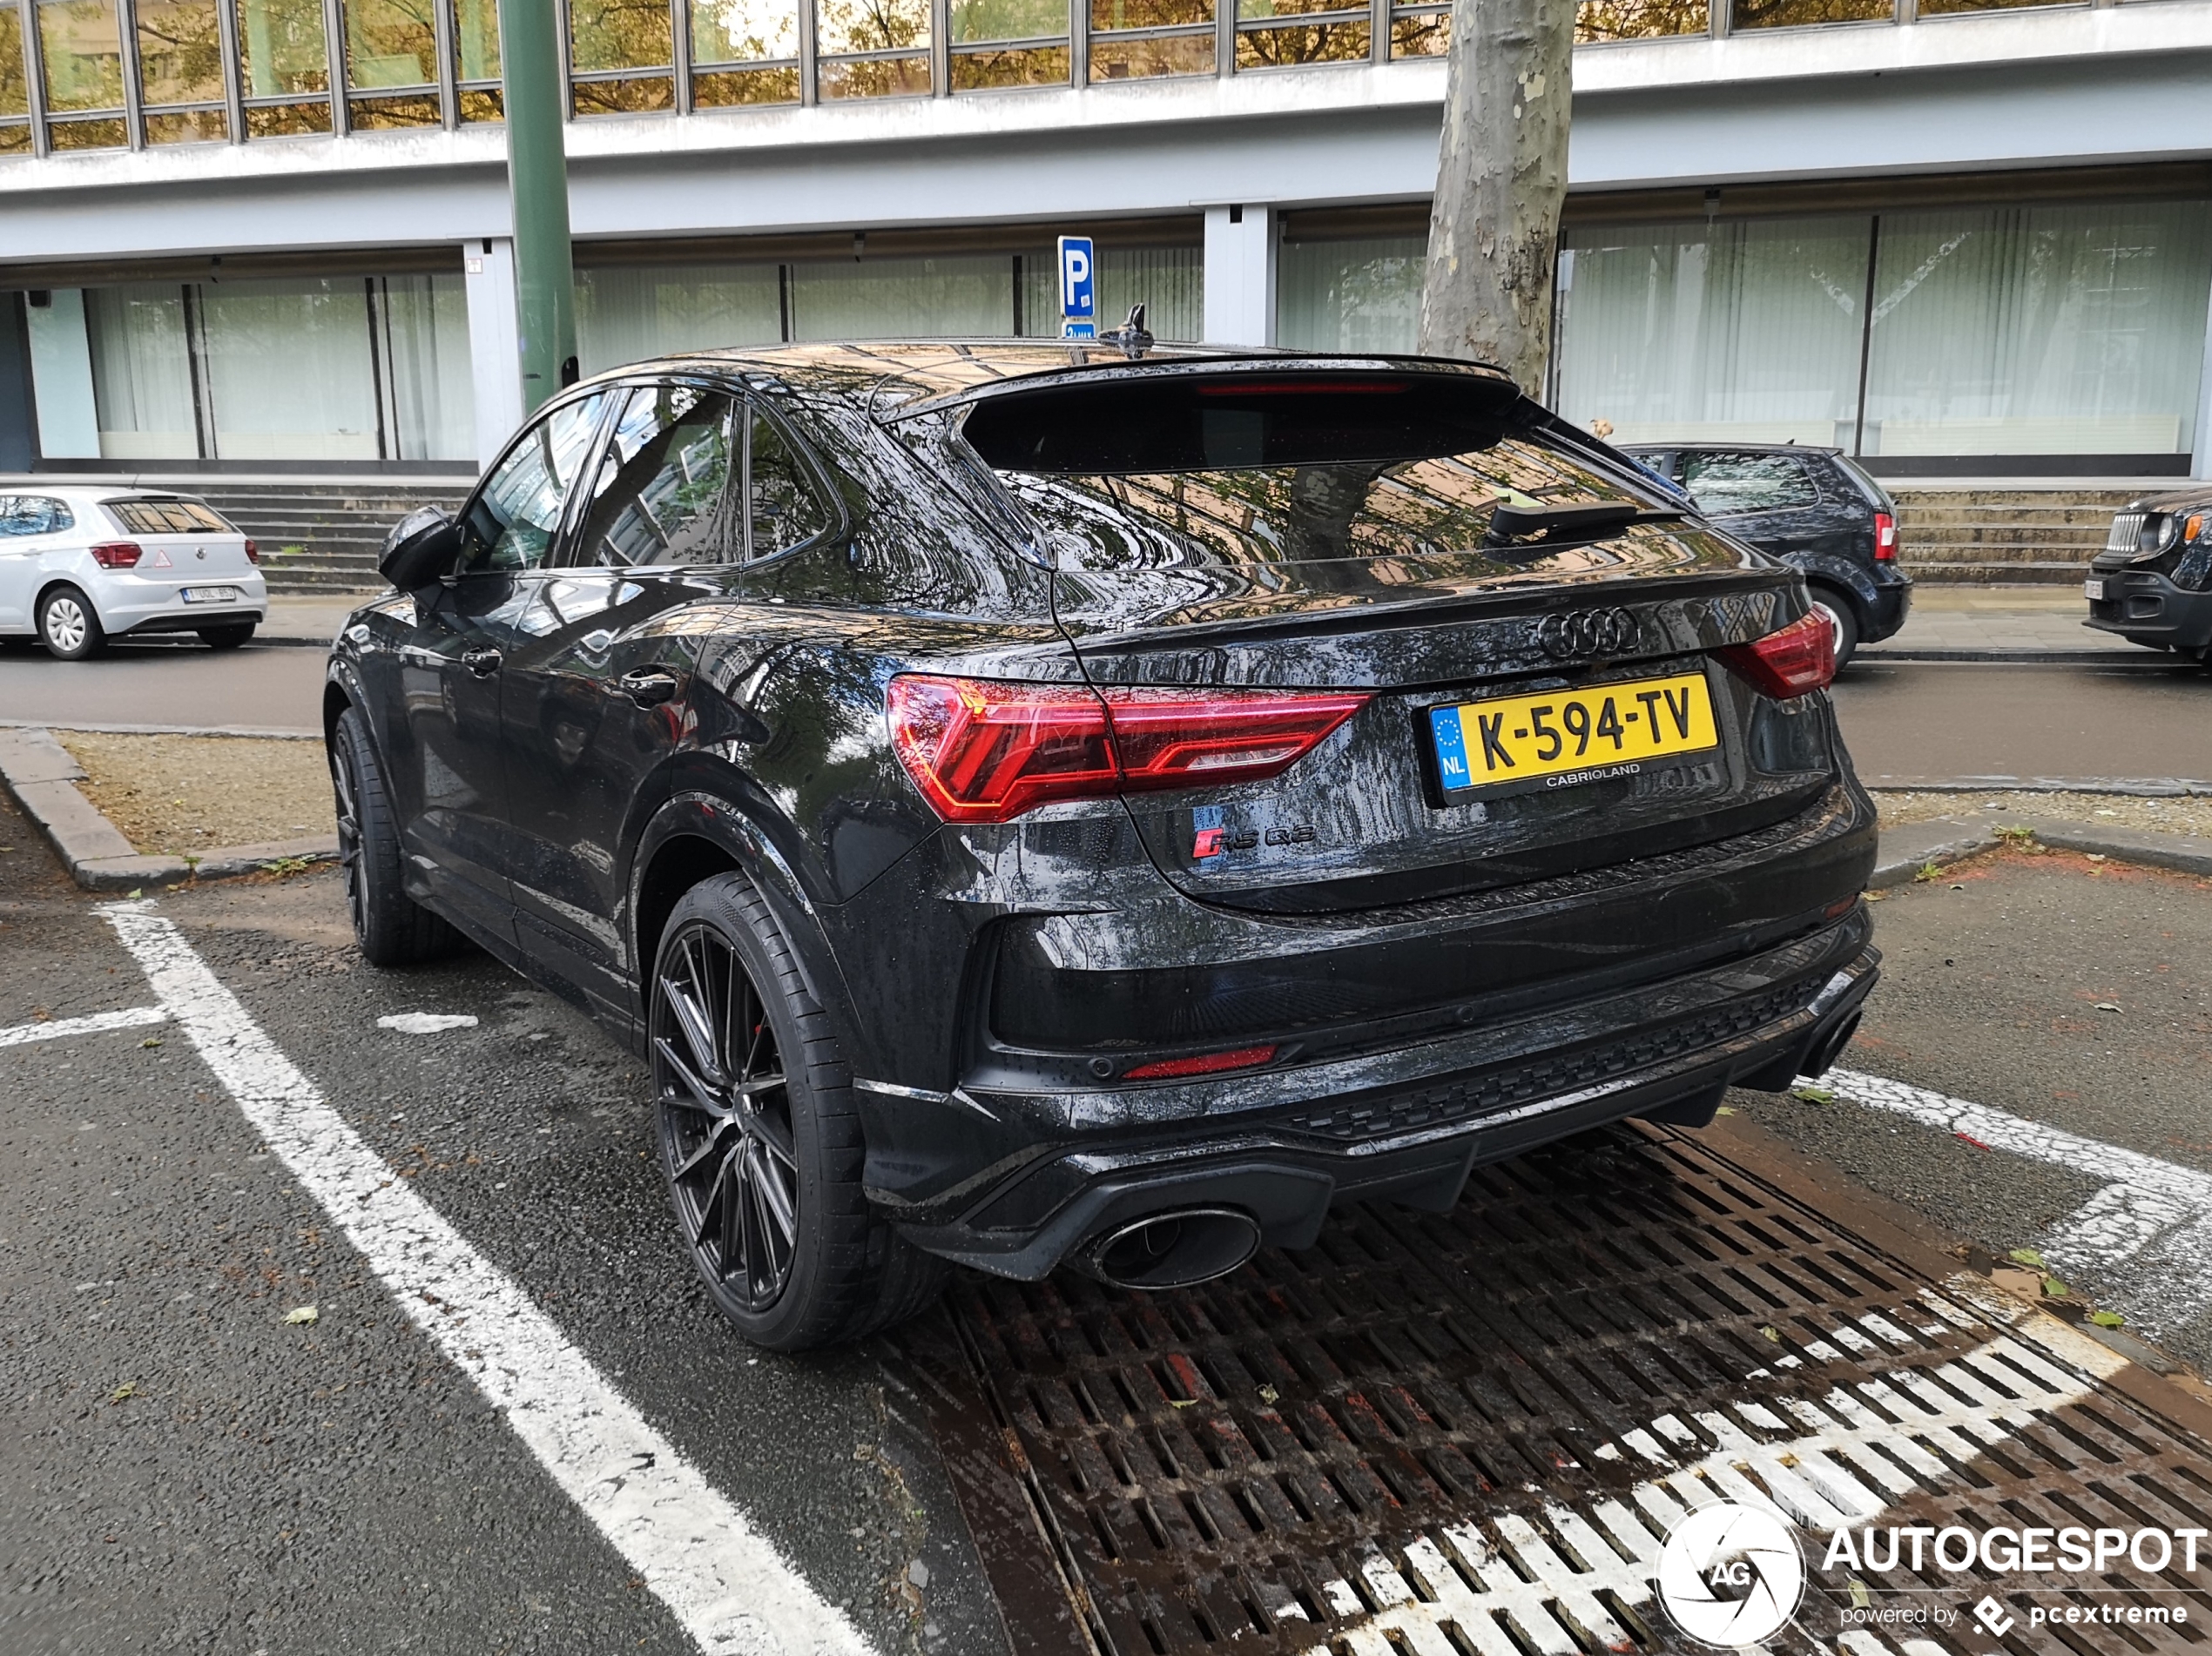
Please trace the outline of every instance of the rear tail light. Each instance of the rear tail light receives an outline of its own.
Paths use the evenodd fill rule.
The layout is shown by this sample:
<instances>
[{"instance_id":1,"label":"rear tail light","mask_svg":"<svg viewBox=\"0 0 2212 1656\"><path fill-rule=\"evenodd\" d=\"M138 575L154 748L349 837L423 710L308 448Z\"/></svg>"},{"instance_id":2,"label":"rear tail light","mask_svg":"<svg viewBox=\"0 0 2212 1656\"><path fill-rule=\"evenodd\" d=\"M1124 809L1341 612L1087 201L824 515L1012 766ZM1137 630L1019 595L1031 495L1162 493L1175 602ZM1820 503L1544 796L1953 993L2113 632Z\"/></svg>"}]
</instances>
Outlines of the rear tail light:
<instances>
[{"instance_id":1,"label":"rear tail light","mask_svg":"<svg viewBox=\"0 0 2212 1656\"><path fill-rule=\"evenodd\" d=\"M1278 774L1325 738L1368 699L1364 695L1305 695L1257 691L1118 688L1106 690L912 675L893 679L887 699L894 749L907 772L941 818L954 822L1006 822L1049 801L1265 778Z\"/></svg>"},{"instance_id":2,"label":"rear tail light","mask_svg":"<svg viewBox=\"0 0 2212 1656\"><path fill-rule=\"evenodd\" d=\"M257 542L249 537L244 540L244 551L250 563L258 565L260 555Z\"/></svg>"},{"instance_id":3,"label":"rear tail light","mask_svg":"<svg viewBox=\"0 0 2212 1656\"><path fill-rule=\"evenodd\" d=\"M1796 622L1748 643L1724 648L1716 653L1730 668L1764 693L1777 699L1789 699L1826 687L1835 677L1835 627L1820 609L1815 609Z\"/></svg>"},{"instance_id":4,"label":"rear tail light","mask_svg":"<svg viewBox=\"0 0 2212 1656\"><path fill-rule=\"evenodd\" d=\"M1271 1044L1213 1054L1167 1060L1136 1066L1125 1072L1123 1079L1133 1080L1192 1076L1258 1067L1272 1060L1278 1048Z\"/></svg>"},{"instance_id":5,"label":"rear tail light","mask_svg":"<svg viewBox=\"0 0 2212 1656\"><path fill-rule=\"evenodd\" d=\"M143 555L143 549L135 542L120 541L91 545L89 549L90 555L101 568L111 569L133 568L138 565Z\"/></svg>"},{"instance_id":6,"label":"rear tail light","mask_svg":"<svg viewBox=\"0 0 2212 1656\"><path fill-rule=\"evenodd\" d=\"M1892 562L1896 560L1898 542L1896 521L1891 513L1878 511L1875 515L1874 559L1882 562Z\"/></svg>"}]
</instances>

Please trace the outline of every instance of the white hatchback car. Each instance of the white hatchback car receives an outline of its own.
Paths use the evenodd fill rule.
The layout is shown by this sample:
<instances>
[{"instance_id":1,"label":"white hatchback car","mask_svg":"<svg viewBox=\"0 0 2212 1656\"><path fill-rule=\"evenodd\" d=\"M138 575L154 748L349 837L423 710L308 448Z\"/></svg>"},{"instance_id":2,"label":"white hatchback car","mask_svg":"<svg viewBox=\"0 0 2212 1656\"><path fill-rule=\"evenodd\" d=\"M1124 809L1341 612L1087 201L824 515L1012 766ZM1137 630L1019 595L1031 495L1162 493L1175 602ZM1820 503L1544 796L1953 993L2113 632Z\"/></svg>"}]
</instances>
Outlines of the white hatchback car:
<instances>
[{"instance_id":1,"label":"white hatchback car","mask_svg":"<svg viewBox=\"0 0 2212 1656\"><path fill-rule=\"evenodd\" d=\"M201 500L185 495L102 487L44 486L37 489L0 489L0 637L33 636L57 658L75 660L97 653L112 637L192 631L212 649L232 649L246 643L266 612L266 591L254 543Z\"/></svg>"}]
</instances>

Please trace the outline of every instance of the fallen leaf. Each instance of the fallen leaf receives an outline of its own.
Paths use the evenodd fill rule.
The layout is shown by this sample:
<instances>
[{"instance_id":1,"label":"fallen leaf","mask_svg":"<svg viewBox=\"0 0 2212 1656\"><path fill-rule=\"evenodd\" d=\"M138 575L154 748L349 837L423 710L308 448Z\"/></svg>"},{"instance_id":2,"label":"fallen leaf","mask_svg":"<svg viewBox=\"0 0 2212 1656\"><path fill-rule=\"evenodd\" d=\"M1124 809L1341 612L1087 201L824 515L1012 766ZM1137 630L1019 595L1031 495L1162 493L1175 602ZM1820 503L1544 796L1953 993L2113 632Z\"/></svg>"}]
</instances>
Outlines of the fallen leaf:
<instances>
[{"instance_id":1,"label":"fallen leaf","mask_svg":"<svg viewBox=\"0 0 2212 1656\"><path fill-rule=\"evenodd\" d=\"M1815 1085L1806 1085L1793 1088L1791 1095L1803 1101L1817 1104L1827 1104L1834 1101L1836 1095L1831 1089Z\"/></svg>"},{"instance_id":2,"label":"fallen leaf","mask_svg":"<svg viewBox=\"0 0 2212 1656\"><path fill-rule=\"evenodd\" d=\"M1176 1409L1185 1409L1195 1405L1197 1399L1170 1399L1170 1406Z\"/></svg>"},{"instance_id":3,"label":"fallen leaf","mask_svg":"<svg viewBox=\"0 0 2212 1656\"><path fill-rule=\"evenodd\" d=\"M1716 1114L1720 1116L1732 1116L1737 1114L1737 1110L1732 1107L1720 1106L1716 1111Z\"/></svg>"},{"instance_id":4,"label":"fallen leaf","mask_svg":"<svg viewBox=\"0 0 2212 1656\"><path fill-rule=\"evenodd\" d=\"M135 1396L138 1391L134 1383L125 1383L114 1390L111 1393L109 1400L111 1404L119 1404Z\"/></svg>"},{"instance_id":5,"label":"fallen leaf","mask_svg":"<svg viewBox=\"0 0 2212 1656\"><path fill-rule=\"evenodd\" d=\"M1258 1395L1262 1401L1271 1405L1279 1401L1280 1395L1278 1390L1269 1383L1259 1388Z\"/></svg>"},{"instance_id":6,"label":"fallen leaf","mask_svg":"<svg viewBox=\"0 0 2212 1656\"><path fill-rule=\"evenodd\" d=\"M318 1307L312 1305L306 1305L293 1309L286 1315L284 1321L287 1325L311 1325L316 1323L319 1317Z\"/></svg>"},{"instance_id":7,"label":"fallen leaf","mask_svg":"<svg viewBox=\"0 0 2212 1656\"><path fill-rule=\"evenodd\" d=\"M2088 1320L2094 1325L2107 1329L2118 1329L2123 1325L2125 1320L2121 1315L2112 1311L2105 1310L2092 1313Z\"/></svg>"},{"instance_id":8,"label":"fallen leaf","mask_svg":"<svg viewBox=\"0 0 2212 1656\"><path fill-rule=\"evenodd\" d=\"M1769 1342L1778 1344L1782 1342L1777 1330L1770 1325L1763 1325L1759 1330L1760 1335Z\"/></svg>"},{"instance_id":9,"label":"fallen leaf","mask_svg":"<svg viewBox=\"0 0 2212 1656\"><path fill-rule=\"evenodd\" d=\"M149 1049L160 1047L163 1044L161 1038L156 1037L149 1037L143 1040L139 1044L141 1047Z\"/></svg>"},{"instance_id":10,"label":"fallen leaf","mask_svg":"<svg viewBox=\"0 0 2212 1656\"><path fill-rule=\"evenodd\" d=\"M2067 1297L2070 1291L2067 1284L2054 1276L2046 1275L2041 1279L2041 1289L2045 1296L2056 1298Z\"/></svg>"},{"instance_id":11,"label":"fallen leaf","mask_svg":"<svg viewBox=\"0 0 2212 1656\"><path fill-rule=\"evenodd\" d=\"M2121 1013L2123 1009L2119 1004L2109 1002L2096 1003L2095 1009L2102 1012Z\"/></svg>"},{"instance_id":12,"label":"fallen leaf","mask_svg":"<svg viewBox=\"0 0 2212 1656\"><path fill-rule=\"evenodd\" d=\"M2037 1249L2027 1248L2011 1249L2006 1256L2017 1264L2040 1269L2045 1262L2043 1257Z\"/></svg>"},{"instance_id":13,"label":"fallen leaf","mask_svg":"<svg viewBox=\"0 0 2212 1656\"><path fill-rule=\"evenodd\" d=\"M1870 1591L1865 1583L1856 1579L1850 1579L1848 1584L1852 1605L1856 1609L1865 1610L1872 1608L1872 1599Z\"/></svg>"}]
</instances>

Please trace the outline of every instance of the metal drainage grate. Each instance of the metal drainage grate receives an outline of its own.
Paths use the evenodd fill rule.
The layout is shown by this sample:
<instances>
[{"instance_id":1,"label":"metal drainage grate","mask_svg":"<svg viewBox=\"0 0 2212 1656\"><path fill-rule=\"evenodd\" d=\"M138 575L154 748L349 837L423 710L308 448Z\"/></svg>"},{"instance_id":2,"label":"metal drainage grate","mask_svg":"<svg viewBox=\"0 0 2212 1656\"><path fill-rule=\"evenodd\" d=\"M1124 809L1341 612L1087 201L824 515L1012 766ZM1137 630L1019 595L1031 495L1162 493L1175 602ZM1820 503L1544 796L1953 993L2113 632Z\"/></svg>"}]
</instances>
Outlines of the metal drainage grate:
<instances>
[{"instance_id":1,"label":"metal drainage grate","mask_svg":"<svg viewBox=\"0 0 2212 1656\"><path fill-rule=\"evenodd\" d=\"M1776 1647L1912 1656L2185 1649L2209 1642L2212 1601L2176 1568L2038 1579L2035 1603L2075 1594L2188 1606L2188 1624L2150 1627L2031 1626L2022 1581L1936 1571L1817 1571L1829 1530L1844 1524L2212 1528L2212 1463L2202 1445L1676 1134L1622 1128L1478 1172L1460 1207L1444 1216L1377 1205L1339 1215L1309 1252L1264 1254L1231 1278L1179 1294L1125 1295L1065 1274L1035 1286L967 1276L954 1289L954 1320L1095 1640L1115 1656L1209 1651L1383 1656L1525 1656L1688 1647L1653 1601L1649 1580L1662 1537L1687 1508L1723 1498L1779 1508L1808 1529L1814 1573L1804 1612ZM1961 1618L1986 1592L2013 1609L2002 1639L1966 1620L1885 1635L1843 1622L1846 1606L1939 1606Z\"/></svg>"}]
</instances>

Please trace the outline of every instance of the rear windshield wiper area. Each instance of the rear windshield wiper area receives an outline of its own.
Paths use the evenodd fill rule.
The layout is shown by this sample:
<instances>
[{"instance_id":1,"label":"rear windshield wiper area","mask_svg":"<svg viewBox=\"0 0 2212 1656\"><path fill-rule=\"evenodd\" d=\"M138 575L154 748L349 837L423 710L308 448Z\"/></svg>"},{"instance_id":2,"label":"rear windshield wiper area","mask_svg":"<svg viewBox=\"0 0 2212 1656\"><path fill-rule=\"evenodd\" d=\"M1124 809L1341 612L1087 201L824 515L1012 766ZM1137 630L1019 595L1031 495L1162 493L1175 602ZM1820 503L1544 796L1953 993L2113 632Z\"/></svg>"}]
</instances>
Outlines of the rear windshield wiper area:
<instances>
[{"instance_id":1,"label":"rear windshield wiper area","mask_svg":"<svg viewBox=\"0 0 2212 1656\"><path fill-rule=\"evenodd\" d=\"M1483 550L1509 560L1541 556L1567 546L1586 544L1611 536L1635 523L1680 520L1685 514L1678 508L1649 508L1629 502L1554 506L1499 505L1492 513Z\"/></svg>"}]
</instances>

